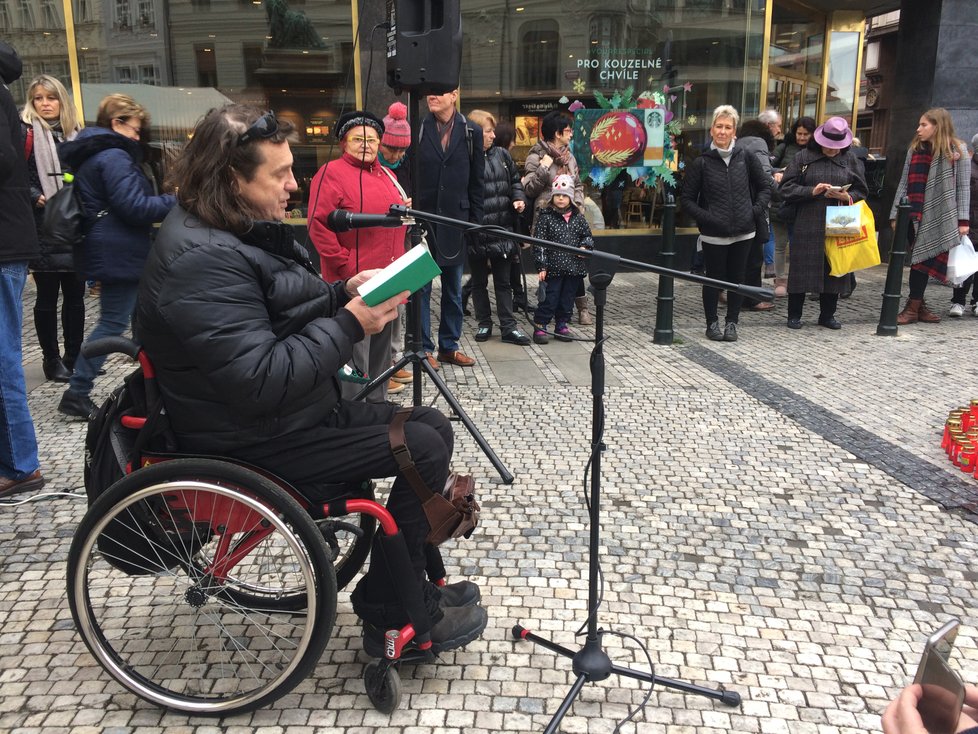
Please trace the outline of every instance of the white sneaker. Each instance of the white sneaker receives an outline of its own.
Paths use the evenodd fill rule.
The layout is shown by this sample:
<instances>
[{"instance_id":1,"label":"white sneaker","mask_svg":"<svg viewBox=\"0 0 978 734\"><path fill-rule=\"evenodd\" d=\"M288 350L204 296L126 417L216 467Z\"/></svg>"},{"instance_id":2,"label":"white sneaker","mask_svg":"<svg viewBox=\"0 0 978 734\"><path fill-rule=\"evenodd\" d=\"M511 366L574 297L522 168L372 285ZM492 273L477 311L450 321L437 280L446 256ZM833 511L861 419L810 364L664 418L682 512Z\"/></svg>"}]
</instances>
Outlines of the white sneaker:
<instances>
[{"instance_id":1,"label":"white sneaker","mask_svg":"<svg viewBox=\"0 0 978 734\"><path fill-rule=\"evenodd\" d=\"M951 306L948 312L948 316L953 317L959 317L963 316L964 312L964 306L955 302Z\"/></svg>"},{"instance_id":2,"label":"white sneaker","mask_svg":"<svg viewBox=\"0 0 978 734\"><path fill-rule=\"evenodd\" d=\"M978 317L978 303L972 305L971 309L970 309L973 315L977 317Z\"/></svg>"}]
</instances>

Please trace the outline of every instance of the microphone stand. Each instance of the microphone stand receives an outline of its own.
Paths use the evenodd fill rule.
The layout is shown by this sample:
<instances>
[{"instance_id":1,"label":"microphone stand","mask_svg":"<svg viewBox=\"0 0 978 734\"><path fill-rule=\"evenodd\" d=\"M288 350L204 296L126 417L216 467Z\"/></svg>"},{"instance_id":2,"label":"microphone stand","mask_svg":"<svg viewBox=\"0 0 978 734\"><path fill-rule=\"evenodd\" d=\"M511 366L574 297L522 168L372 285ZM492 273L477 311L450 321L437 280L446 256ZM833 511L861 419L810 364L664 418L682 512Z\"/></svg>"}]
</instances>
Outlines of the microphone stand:
<instances>
[{"instance_id":1,"label":"microphone stand","mask_svg":"<svg viewBox=\"0 0 978 734\"><path fill-rule=\"evenodd\" d=\"M621 258L613 254L587 250L509 232L498 227L485 227L395 205L389 210L392 216L407 216L469 230L492 231L518 241L589 257L589 278L595 302L595 343L591 358L592 422L590 494L589 499L589 558L587 635L583 647L574 651L535 634L517 623L512 629L513 638L526 640L572 660L572 670L578 676L545 730L545 734L555 734L562 720L586 683L604 680L614 674L627 677L715 700L732 707L741 705L741 695L735 691L715 690L614 664L603 648L601 638L603 631L598 629L597 618L599 603L599 559L600 536L601 454L606 447L602 441L605 381L604 342L604 311L608 288L620 264L644 271L654 272L720 289L735 291L758 300L772 301L774 296L770 289L724 282L703 276Z\"/></svg>"},{"instance_id":2,"label":"microphone stand","mask_svg":"<svg viewBox=\"0 0 978 734\"><path fill-rule=\"evenodd\" d=\"M415 407L422 404L422 372L428 377L473 438L500 476L504 484L513 484L514 476L506 467L450 390L446 383L429 362L423 347L421 308L422 291L418 291L409 297L406 312L405 347L401 358L387 370L375 377L356 394L354 399L358 400L379 386L385 384L391 376L408 364L412 365L412 402ZM421 120L419 113L419 93L412 89L409 93L409 115L411 122L410 162L412 174L412 190L409 195L414 196L418 187L419 175L419 161L417 153ZM422 241L424 230L421 223L399 212L390 216L398 217L410 224L410 235L411 247L418 246Z\"/></svg>"}]
</instances>

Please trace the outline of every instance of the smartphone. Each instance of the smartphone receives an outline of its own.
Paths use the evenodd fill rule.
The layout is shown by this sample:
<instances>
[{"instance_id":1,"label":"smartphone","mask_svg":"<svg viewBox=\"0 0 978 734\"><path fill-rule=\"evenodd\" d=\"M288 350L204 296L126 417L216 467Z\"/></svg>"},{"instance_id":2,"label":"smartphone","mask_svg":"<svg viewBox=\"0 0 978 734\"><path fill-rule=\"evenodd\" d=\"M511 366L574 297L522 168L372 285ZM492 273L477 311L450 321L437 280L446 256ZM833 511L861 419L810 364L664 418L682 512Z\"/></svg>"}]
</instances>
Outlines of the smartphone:
<instances>
[{"instance_id":1,"label":"smartphone","mask_svg":"<svg viewBox=\"0 0 978 734\"><path fill-rule=\"evenodd\" d=\"M851 187L851 184L847 184L842 186L830 186L828 190L841 192L846 191Z\"/></svg>"},{"instance_id":2,"label":"smartphone","mask_svg":"<svg viewBox=\"0 0 978 734\"><path fill-rule=\"evenodd\" d=\"M918 705L918 710L925 728L931 734L954 734L960 717L964 699L964 685L960 677L949 665L949 660L960 622L956 619L952 619L931 636L927 641L913 682L922 686L923 696Z\"/></svg>"}]
</instances>

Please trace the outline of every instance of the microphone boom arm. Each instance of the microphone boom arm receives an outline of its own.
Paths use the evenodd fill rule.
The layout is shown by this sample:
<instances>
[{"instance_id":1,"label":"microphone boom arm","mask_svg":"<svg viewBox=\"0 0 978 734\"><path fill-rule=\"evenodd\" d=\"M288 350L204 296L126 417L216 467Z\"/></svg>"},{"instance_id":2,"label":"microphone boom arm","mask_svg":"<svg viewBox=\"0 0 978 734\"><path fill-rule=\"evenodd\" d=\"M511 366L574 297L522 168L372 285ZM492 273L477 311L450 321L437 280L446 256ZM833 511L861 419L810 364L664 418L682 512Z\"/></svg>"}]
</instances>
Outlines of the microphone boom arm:
<instances>
[{"instance_id":1,"label":"microphone boom arm","mask_svg":"<svg viewBox=\"0 0 978 734\"><path fill-rule=\"evenodd\" d=\"M388 215L392 217L412 217L416 220L445 225L469 232L493 232L516 241L591 258L599 257L606 258L615 256L598 251L590 251L525 235L515 233L494 225L479 225L414 209L401 205L391 205ZM623 258L617 257L615 262L633 269L656 273L723 290L734 291L746 297L762 301L773 301L774 295L772 289L723 281L696 274Z\"/></svg>"}]
</instances>

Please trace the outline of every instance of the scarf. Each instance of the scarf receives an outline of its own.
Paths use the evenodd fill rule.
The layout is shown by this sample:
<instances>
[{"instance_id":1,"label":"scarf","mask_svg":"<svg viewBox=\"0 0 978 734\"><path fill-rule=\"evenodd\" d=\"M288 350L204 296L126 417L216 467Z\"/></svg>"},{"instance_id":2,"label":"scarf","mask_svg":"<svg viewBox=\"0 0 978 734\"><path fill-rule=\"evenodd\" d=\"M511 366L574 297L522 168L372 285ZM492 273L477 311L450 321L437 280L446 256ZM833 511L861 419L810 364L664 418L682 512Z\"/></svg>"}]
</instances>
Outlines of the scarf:
<instances>
[{"instance_id":1,"label":"scarf","mask_svg":"<svg viewBox=\"0 0 978 734\"><path fill-rule=\"evenodd\" d=\"M32 123L34 144L33 152L41 188L44 196L48 200L63 187L63 179L59 176L51 176L50 173L60 173L62 169L57 152L57 143L51 129L37 118Z\"/></svg>"},{"instance_id":2,"label":"scarf","mask_svg":"<svg viewBox=\"0 0 978 734\"><path fill-rule=\"evenodd\" d=\"M551 157L561 168L566 168L569 166L570 156L570 152L569 147L557 148L548 142L544 142L544 146Z\"/></svg>"},{"instance_id":3,"label":"scarf","mask_svg":"<svg viewBox=\"0 0 978 734\"><path fill-rule=\"evenodd\" d=\"M735 148L735 141L732 141L729 147L725 149L719 147L712 141L709 149L716 150L726 165L729 166L730 160Z\"/></svg>"}]
</instances>

